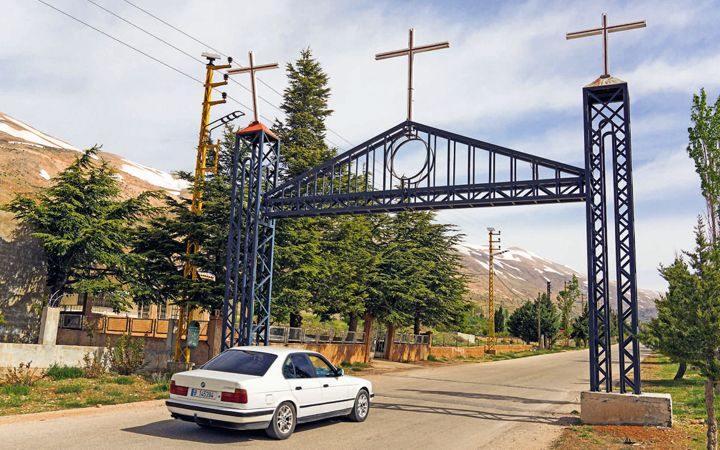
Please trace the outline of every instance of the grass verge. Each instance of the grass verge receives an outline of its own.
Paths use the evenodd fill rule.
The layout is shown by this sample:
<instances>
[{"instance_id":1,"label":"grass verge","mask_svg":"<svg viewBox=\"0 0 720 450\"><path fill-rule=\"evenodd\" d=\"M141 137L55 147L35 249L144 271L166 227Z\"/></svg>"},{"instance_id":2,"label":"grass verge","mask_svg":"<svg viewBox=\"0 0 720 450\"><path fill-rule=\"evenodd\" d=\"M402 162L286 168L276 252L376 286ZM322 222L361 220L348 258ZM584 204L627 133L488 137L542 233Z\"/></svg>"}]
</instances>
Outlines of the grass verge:
<instances>
[{"instance_id":1,"label":"grass verge","mask_svg":"<svg viewBox=\"0 0 720 450\"><path fill-rule=\"evenodd\" d=\"M452 358L444 358L431 355L428 356L427 361L433 362L446 363L459 362L466 361L471 362L507 360L556 353L571 350L579 350L574 347L555 347L557 348L542 350L532 350L516 352L499 353L494 355L472 356L460 356Z\"/></svg>"},{"instance_id":2,"label":"grass verge","mask_svg":"<svg viewBox=\"0 0 720 450\"><path fill-rule=\"evenodd\" d=\"M345 370L349 370L355 372L359 372L366 369L370 366L368 363L358 362L350 363L346 362L342 362L340 366Z\"/></svg>"},{"instance_id":3,"label":"grass verge","mask_svg":"<svg viewBox=\"0 0 720 450\"><path fill-rule=\"evenodd\" d=\"M120 376L109 374L101 377L92 379L84 378L61 378L56 380L47 377L37 382L32 386L15 386L7 385L0 387L0 416L41 412L73 408L78 408L168 398L168 383L164 380L155 383L139 376Z\"/></svg>"},{"instance_id":4,"label":"grass verge","mask_svg":"<svg viewBox=\"0 0 720 450\"><path fill-rule=\"evenodd\" d=\"M596 426L578 425L567 428L552 448L566 450L579 448L594 449L624 449L636 446L643 448L672 449L682 448L697 449L705 449L705 440L704 381L697 371L689 368L683 380L673 380L678 366L666 357L658 355L651 355L642 362L641 367L642 372L643 392L651 393L669 393L672 397L674 426L670 429L664 428L629 426ZM716 400L716 409L720 414L720 406Z\"/></svg>"}]
</instances>

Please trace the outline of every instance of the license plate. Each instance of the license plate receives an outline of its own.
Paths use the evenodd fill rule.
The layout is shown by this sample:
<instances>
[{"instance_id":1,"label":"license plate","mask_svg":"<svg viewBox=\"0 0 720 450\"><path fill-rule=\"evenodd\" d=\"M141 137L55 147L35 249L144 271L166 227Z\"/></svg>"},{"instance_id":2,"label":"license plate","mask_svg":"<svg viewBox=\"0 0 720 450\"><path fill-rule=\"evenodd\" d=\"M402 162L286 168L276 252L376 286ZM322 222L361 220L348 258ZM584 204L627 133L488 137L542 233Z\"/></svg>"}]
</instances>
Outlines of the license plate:
<instances>
[{"instance_id":1,"label":"license plate","mask_svg":"<svg viewBox=\"0 0 720 450\"><path fill-rule=\"evenodd\" d=\"M210 399L214 400L218 398L218 392L210 390L191 388L190 395L192 397L200 398L205 399Z\"/></svg>"}]
</instances>

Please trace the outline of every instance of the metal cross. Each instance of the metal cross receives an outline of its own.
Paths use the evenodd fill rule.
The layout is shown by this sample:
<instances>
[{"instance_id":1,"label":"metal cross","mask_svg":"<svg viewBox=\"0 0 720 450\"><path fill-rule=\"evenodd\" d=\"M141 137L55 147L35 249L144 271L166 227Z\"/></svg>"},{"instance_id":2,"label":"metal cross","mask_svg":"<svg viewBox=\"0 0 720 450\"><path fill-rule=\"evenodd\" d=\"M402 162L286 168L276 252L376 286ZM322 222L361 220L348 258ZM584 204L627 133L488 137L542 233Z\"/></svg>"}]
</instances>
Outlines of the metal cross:
<instances>
[{"instance_id":1,"label":"metal cross","mask_svg":"<svg viewBox=\"0 0 720 450\"><path fill-rule=\"evenodd\" d=\"M575 32L566 33L566 38L567 40L592 36L599 35L603 35L603 51L604 71L603 78L607 78L609 76L608 67L608 41L607 37L608 33L612 33L646 27L646 21L638 21L619 25L609 26L607 24L607 16L604 12L602 15L602 27L598 28Z\"/></svg>"},{"instance_id":2,"label":"metal cross","mask_svg":"<svg viewBox=\"0 0 720 450\"><path fill-rule=\"evenodd\" d=\"M232 75L246 73L250 73L253 112L254 122L259 122L258 115L257 94L255 73L259 71L279 68L278 63L274 63L259 65L255 65L254 62L253 52L249 51L249 66L247 67L231 69L227 71L227 74Z\"/></svg>"},{"instance_id":3,"label":"metal cross","mask_svg":"<svg viewBox=\"0 0 720 450\"><path fill-rule=\"evenodd\" d=\"M436 43L417 47L414 44L414 30L412 27L409 31L409 43L406 49L390 51L376 54L374 59L380 60L403 56L408 56L408 93L407 116L408 121L412 120L412 103L413 81L413 62L415 54L425 52L449 48L450 44L447 42Z\"/></svg>"}]
</instances>

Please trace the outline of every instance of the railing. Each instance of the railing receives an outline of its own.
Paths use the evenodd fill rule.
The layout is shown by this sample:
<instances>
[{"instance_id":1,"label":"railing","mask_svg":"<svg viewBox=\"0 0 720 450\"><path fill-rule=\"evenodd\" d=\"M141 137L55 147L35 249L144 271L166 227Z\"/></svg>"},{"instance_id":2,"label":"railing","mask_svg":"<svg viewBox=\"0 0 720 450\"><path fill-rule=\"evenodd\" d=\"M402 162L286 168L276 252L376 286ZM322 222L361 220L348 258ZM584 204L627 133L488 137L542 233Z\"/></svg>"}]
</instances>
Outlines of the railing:
<instances>
[{"instance_id":1,"label":"railing","mask_svg":"<svg viewBox=\"0 0 720 450\"><path fill-rule=\"evenodd\" d=\"M417 335L409 333L396 333L393 342L396 343L410 344L414 344L429 345L429 335L425 334L421 335Z\"/></svg>"},{"instance_id":2,"label":"railing","mask_svg":"<svg viewBox=\"0 0 720 450\"><path fill-rule=\"evenodd\" d=\"M97 316L87 319L83 324L81 315L76 312L70 311L62 311L59 327L65 329L91 329L96 333L113 335L128 334L134 336L160 338L167 338L169 326L170 319L153 319L113 316ZM200 325L200 341L207 341L208 321L198 321Z\"/></svg>"},{"instance_id":3,"label":"railing","mask_svg":"<svg viewBox=\"0 0 720 450\"><path fill-rule=\"evenodd\" d=\"M347 331L340 331L321 329L308 329L289 327L271 326L269 330L270 342L279 343L335 343L339 344L344 343L364 343L364 332L360 331L355 332Z\"/></svg>"},{"instance_id":4,"label":"railing","mask_svg":"<svg viewBox=\"0 0 720 450\"><path fill-rule=\"evenodd\" d=\"M432 342L433 347L472 347L485 346L487 342L487 336L475 336L474 342L453 333L438 333L433 335ZM523 342L517 338L510 336L496 336L496 342L501 345L519 343Z\"/></svg>"}]
</instances>

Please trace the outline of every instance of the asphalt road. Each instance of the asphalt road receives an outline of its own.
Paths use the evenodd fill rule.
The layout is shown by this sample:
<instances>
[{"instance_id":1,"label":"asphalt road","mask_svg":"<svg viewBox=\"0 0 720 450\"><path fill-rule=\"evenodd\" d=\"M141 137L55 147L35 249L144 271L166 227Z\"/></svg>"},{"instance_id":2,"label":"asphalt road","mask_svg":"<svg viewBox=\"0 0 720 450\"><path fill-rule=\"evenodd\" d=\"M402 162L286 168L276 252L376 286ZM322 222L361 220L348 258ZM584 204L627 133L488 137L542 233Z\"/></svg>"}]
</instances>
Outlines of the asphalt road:
<instances>
[{"instance_id":1,"label":"asphalt road","mask_svg":"<svg viewBox=\"0 0 720 450\"><path fill-rule=\"evenodd\" d=\"M376 394L368 420L362 424L341 420L330 420L298 426L290 440L279 442L268 439L262 431L204 430L191 423L172 420L162 402L149 402L27 417L0 417L0 449L86 449L152 449L246 447L334 449L401 448L511 448L518 449L545 448L562 432L562 425L576 422L579 409L579 393L588 387L588 351L575 351L512 360L414 369L367 377L373 381Z\"/></svg>"}]
</instances>

